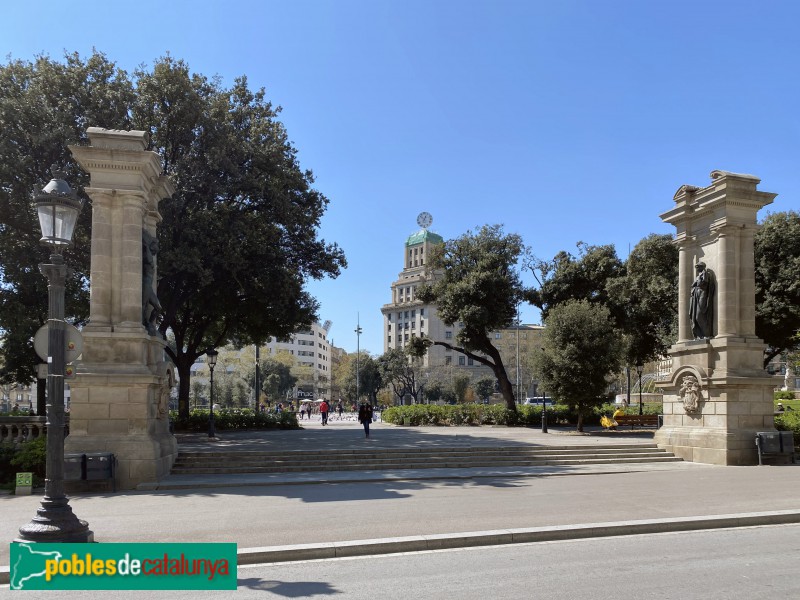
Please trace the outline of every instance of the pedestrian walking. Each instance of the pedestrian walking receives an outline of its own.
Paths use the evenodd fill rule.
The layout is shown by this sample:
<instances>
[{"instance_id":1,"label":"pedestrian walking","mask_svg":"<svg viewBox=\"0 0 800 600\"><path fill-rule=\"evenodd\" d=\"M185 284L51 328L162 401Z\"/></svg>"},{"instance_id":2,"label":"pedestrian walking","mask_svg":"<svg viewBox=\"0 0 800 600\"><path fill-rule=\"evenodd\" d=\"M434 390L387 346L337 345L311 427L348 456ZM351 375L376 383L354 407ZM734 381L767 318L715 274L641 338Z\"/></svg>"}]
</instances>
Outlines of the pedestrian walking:
<instances>
[{"instance_id":1,"label":"pedestrian walking","mask_svg":"<svg viewBox=\"0 0 800 600\"><path fill-rule=\"evenodd\" d=\"M361 404L358 413L358 418L359 422L363 425L365 433L365 437L369 439L369 426L373 419L373 408L369 403L365 402Z\"/></svg>"},{"instance_id":2,"label":"pedestrian walking","mask_svg":"<svg viewBox=\"0 0 800 600\"><path fill-rule=\"evenodd\" d=\"M342 421L344 408L342 401L340 400L337 405L336 409L338 416L338 420Z\"/></svg>"},{"instance_id":3,"label":"pedestrian walking","mask_svg":"<svg viewBox=\"0 0 800 600\"><path fill-rule=\"evenodd\" d=\"M321 415L322 425L327 425L328 421L329 404L323 398L319 406L319 410Z\"/></svg>"}]
</instances>

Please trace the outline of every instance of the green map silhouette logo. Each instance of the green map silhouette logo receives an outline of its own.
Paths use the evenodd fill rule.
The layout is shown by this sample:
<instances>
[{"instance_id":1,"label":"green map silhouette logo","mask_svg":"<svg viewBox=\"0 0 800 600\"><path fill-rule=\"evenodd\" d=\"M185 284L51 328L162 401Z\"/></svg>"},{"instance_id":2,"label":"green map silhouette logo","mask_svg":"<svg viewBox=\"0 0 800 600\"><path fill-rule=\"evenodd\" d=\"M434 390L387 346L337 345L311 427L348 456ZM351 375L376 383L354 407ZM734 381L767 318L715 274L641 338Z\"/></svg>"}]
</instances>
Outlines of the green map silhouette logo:
<instances>
[{"instance_id":1,"label":"green map silhouette logo","mask_svg":"<svg viewBox=\"0 0 800 600\"><path fill-rule=\"evenodd\" d=\"M11 544L10 590L235 590L237 586L237 545L232 543L190 544L167 543L163 544L124 544L120 543L94 544L64 543L40 544L23 542Z\"/></svg>"}]
</instances>

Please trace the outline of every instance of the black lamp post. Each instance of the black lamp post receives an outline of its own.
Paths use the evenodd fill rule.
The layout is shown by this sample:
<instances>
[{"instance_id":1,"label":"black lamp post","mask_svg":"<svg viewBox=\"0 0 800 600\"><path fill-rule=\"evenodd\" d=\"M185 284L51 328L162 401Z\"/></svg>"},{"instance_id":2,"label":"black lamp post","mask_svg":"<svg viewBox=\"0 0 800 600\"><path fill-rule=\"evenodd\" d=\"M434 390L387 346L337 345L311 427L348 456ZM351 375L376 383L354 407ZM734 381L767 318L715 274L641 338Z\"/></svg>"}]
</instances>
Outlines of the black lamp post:
<instances>
[{"instance_id":1,"label":"black lamp post","mask_svg":"<svg viewBox=\"0 0 800 600\"><path fill-rule=\"evenodd\" d=\"M643 366L640 362L636 366L636 371L638 376L639 392L639 416L643 415L642 389L642 380Z\"/></svg>"},{"instance_id":2,"label":"black lamp post","mask_svg":"<svg viewBox=\"0 0 800 600\"><path fill-rule=\"evenodd\" d=\"M546 391L542 389L542 419L541 417L542 423L542 433L548 433L547 417L546 408Z\"/></svg>"},{"instance_id":3,"label":"black lamp post","mask_svg":"<svg viewBox=\"0 0 800 600\"><path fill-rule=\"evenodd\" d=\"M64 313L65 297L65 281L69 271L60 252L70 244L82 203L64 179L64 174L56 170L55 165L51 169L53 177L43 190L34 196L43 236L39 242L51 248L50 262L39 266L40 271L48 278L48 339L46 471L45 492L36 516L26 525L20 528L18 542L73 543L92 542L94 537L86 521L80 520L74 515L64 491L64 382L66 345Z\"/></svg>"},{"instance_id":4,"label":"black lamp post","mask_svg":"<svg viewBox=\"0 0 800 600\"><path fill-rule=\"evenodd\" d=\"M214 393L213 378L214 370L217 360L218 352L214 349L210 349L206 351L207 361L210 371L210 406L208 430L208 438L215 438L214 405Z\"/></svg>"},{"instance_id":5,"label":"black lamp post","mask_svg":"<svg viewBox=\"0 0 800 600\"><path fill-rule=\"evenodd\" d=\"M542 415L541 419L542 423L542 433L548 433L547 419L546 406L546 390L542 389ZM545 348L541 348L542 352L545 352Z\"/></svg>"}]
</instances>

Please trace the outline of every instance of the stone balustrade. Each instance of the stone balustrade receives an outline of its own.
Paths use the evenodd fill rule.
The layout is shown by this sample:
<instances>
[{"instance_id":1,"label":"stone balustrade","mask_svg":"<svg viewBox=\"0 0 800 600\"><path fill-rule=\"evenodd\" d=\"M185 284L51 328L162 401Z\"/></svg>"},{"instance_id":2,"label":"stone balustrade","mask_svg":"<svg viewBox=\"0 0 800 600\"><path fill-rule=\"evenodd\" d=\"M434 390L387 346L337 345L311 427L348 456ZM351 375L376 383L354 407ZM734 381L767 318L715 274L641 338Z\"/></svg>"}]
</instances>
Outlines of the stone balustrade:
<instances>
[{"instance_id":1,"label":"stone balustrade","mask_svg":"<svg viewBox=\"0 0 800 600\"><path fill-rule=\"evenodd\" d=\"M0 416L0 443L20 443L38 438L46 433L46 416L35 416L23 415L21 416ZM65 414L65 435L68 435L69 416Z\"/></svg>"}]
</instances>

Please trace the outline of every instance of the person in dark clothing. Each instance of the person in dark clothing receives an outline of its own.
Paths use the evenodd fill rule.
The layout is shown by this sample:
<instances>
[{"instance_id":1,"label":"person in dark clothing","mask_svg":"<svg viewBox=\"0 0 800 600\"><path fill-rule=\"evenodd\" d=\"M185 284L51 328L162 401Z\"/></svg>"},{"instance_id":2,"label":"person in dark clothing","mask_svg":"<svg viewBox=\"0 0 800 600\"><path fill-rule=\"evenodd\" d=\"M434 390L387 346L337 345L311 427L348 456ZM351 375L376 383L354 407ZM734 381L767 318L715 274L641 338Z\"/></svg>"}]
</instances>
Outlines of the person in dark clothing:
<instances>
[{"instance_id":1,"label":"person in dark clothing","mask_svg":"<svg viewBox=\"0 0 800 600\"><path fill-rule=\"evenodd\" d=\"M373 417L373 410L372 406L368 403L362 403L359 409L358 418L360 423L363 425L365 433L366 438L369 438L369 426L372 421Z\"/></svg>"}]
</instances>

